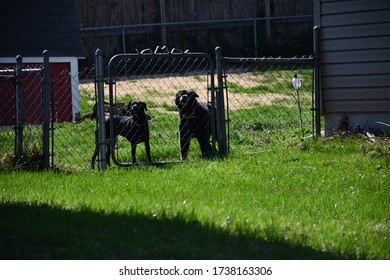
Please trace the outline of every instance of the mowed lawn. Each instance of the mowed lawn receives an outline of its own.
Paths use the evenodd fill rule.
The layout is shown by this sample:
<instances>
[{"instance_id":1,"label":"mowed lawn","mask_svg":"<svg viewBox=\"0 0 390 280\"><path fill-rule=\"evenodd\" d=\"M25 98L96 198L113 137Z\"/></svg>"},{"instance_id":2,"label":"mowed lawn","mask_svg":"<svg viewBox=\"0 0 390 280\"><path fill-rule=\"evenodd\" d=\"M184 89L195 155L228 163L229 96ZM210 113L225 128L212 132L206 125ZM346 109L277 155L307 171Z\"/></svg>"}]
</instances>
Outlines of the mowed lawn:
<instances>
[{"instance_id":1,"label":"mowed lawn","mask_svg":"<svg viewBox=\"0 0 390 280\"><path fill-rule=\"evenodd\" d=\"M0 259L390 259L390 158L389 141L379 140L373 144L361 137L356 138L307 141L297 146L265 148L258 147L244 153L231 153L226 159L198 160L156 167L142 165L129 168L109 167L107 171L41 172L15 171L2 172L0 182Z\"/></svg>"}]
</instances>

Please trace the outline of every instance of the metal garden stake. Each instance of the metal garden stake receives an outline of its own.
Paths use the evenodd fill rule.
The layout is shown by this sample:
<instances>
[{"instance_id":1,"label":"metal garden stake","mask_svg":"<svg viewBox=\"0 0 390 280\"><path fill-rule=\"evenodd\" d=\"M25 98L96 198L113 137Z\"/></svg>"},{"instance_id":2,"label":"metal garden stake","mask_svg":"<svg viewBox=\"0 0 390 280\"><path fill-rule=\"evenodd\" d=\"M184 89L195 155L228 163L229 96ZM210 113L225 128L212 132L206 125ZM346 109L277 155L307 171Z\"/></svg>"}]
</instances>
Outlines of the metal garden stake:
<instances>
[{"instance_id":1,"label":"metal garden stake","mask_svg":"<svg viewBox=\"0 0 390 280\"><path fill-rule=\"evenodd\" d=\"M298 77L296 73L294 73L294 78L292 78L291 82L293 87L296 91L296 96L294 96L294 98L296 101L298 105L299 113L300 123L302 134L302 139L304 136L304 132L302 114L302 102L301 104L299 89L301 88L302 84L302 79Z\"/></svg>"}]
</instances>

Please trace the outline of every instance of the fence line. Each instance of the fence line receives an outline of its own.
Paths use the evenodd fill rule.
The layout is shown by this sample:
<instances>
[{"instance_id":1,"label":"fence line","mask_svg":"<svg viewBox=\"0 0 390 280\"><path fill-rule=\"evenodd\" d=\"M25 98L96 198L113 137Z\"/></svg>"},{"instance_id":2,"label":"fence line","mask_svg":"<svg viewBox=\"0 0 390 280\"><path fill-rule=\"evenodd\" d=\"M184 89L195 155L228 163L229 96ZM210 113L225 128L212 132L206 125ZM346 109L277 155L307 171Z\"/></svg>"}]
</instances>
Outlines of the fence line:
<instances>
[{"instance_id":1,"label":"fence line","mask_svg":"<svg viewBox=\"0 0 390 280\"><path fill-rule=\"evenodd\" d=\"M50 130L49 98L49 89L50 80L48 66L49 61L48 52L44 50L43 57L43 67L29 66L24 66L22 56L18 55L15 60L14 69L5 68L0 70L0 78L5 78L12 81L12 85L1 83L1 99L2 113L0 117L0 126L2 147L1 148L2 162L12 156L11 150L7 150L7 146L11 146L14 142L14 149L12 163L34 169L39 168L49 168L50 148L49 144ZM42 91L38 91L38 86L46 84L46 88L42 86ZM40 104L45 105L46 109L39 110ZM39 141L42 141L42 150L39 146ZM42 125L43 132L38 128ZM14 131L14 136L12 137L12 128ZM15 138L13 142L10 138ZM46 74L44 73L46 68Z\"/></svg>"},{"instance_id":2,"label":"fence line","mask_svg":"<svg viewBox=\"0 0 390 280\"><path fill-rule=\"evenodd\" d=\"M252 152L254 146L266 146L270 144L284 142L288 144L300 142L303 137L314 134L312 127L313 121L313 69L315 60L312 56L300 58L270 58L230 57L222 56L222 49L217 49L215 61L201 59L173 48L174 55L165 49L166 53L155 53L148 51L123 58L113 68L115 75L109 85L110 93L106 90L103 96L105 102L110 95L116 103L126 104L132 101L141 100L147 102L149 113L153 118L150 125L151 135L152 156L156 162L178 162L180 149L178 145L177 118L178 112L174 104L175 93L182 89L193 89L200 95L200 101L207 102L218 109L215 115L219 155L225 155L227 151ZM40 135L46 135L55 128L56 134L50 150L47 140L43 140L42 151L44 167L48 164L47 156L51 151L52 159L52 166L78 168L88 168L95 145L96 118L90 115L96 102L96 82L100 80L100 88L105 87L101 82L111 80L96 76L94 71L89 71L85 79L81 79L78 90L81 110L75 122L55 122L55 111L51 109L52 128L47 129L47 115L50 110L46 109L45 117L42 121ZM126 141L118 141L117 153L120 162L128 162L130 153L129 146ZM209 64L215 65L218 82L214 86L210 85L210 80L213 75ZM296 75L302 82L302 87L295 91L290 80ZM189 156L192 160L199 156L199 149L195 142ZM57 92L52 92L50 105L62 106L56 98ZM228 134L226 145L219 137L224 133ZM140 161L145 161L145 152L141 149ZM97 139L104 151L105 141ZM72 78L70 73L63 72L64 77ZM179 57L191 57L191 60L180 60ZM45 88L51 90L46 79ZM37 133L36 128L28 129ZM15 154L20 154L20 150L15 150ZM100 165L99 169L106 168Z\"/></svg>"},{"instance_id":3,"label":"fence line","mask_svg":"<svg viewBox=\"0 0 390 280\"><path fill-rule=\"evenodd\" d=\"M227 124L227 148L218 143L218 148L244 153L253 149L254 145L267 145L274 142L296 143L305 135L313 134L311 126L313 122L312 113L319 108L319 98L313 96L313 87L319 84L313 82L313 70L318 60L317 54L312 49L313 40L304 40L300 41L308 51L287 56L273 52L272 57L263 52L264 40L277 40L282 34L276 34L272 28L272 36L266 39L266 31L261 24L268 20L273 23L282 22L310 23L312 16L264 18L178 23L165 23L168 41L177 35L173 29L198 29L193 32L180 33L190 36L184 42L190 42L189 48L216 57L213 39L206 43L213 48L213 53L206 52L195 45L211 34L218 37L233 30L241 35L248 31L250 41L240 42L252 48L244 55L234 52L229 42L222 46L223 55L212 62L215 67L218 81L210 92L210 72L204 60L178 61L163 61L164 54L170 53L168 48L156 48L161 54L160 59L155 56L153 62L123 60L115 70L126 74L117 76L113 82L116 102L125 104L133 100L142 99L147 101L149 112L154 117L150 124L152 147L155 161L179 161L178 133L177 129L178 113L174 103L175 91L182 89L192 89L200 93L200 100L210 102L209 96L213 90L219 98L217 107L224 107L226 113L217 117ZM25 126L23 142L36 143L40 151L50 151L52 158L52 167L89 169L91 156L94 150L96 122L91 113L96 102L96 65L88 64L77 78L67 71L55 75L47 88L51 90L49 114L51 118L51 127L52 143L51 150L47 148L47 142L42 143L42 113L33 110L40 107L41 99L25 104L32 116L25 115L25 123L32 123ZM137 56L153 57L155 53L149 49L141 52L128 52L130 46L142 47L150 41L142 40L134 31L138 30L155 36L160 24L108 27L108 34L101 28L83 29L84 39L96 46L100 46L93 40L116 32L121 42L121 49L102 49L106 59L113 56L109 53L133 53ZM57 86L53 89L54 81L76 79L80 81L77 88L66 94L77 95L78 104L69 103L61 96L70 89ZM21 140L15 141L18 132L10 136L10 130L0 129L0 139L4 144L1 148L1 155L8 153L7 148ZM15 73L11 73L9 69L0 69L1 81L9 81L3 91L15 90ZM125 141L118 141L120 160L127 162L129 151ZM33 74L43 69L30 65L32 69L23 69L24 75L41 82L41 76ZM302 87L299 92L295 92L290 82L295 73L302 81ZM71 120L60 118L69 109L78 111L77 117ZM37 91L37 83L26 84L25 79L23 89L27 93ZM194 145L189 156L190 160L198 157L199 149ZM177 46L170 52L183 54L188 47ZM214 33L205 33L197 40L198 30L211 29ZM16 110L15 97L3 101L12 105L12 110ZM145 160L145 154L141 147L140 161ZM21 153L16 144L14 151L16 155ZM295 44L287 40L286 49ZM254 55L254 44L259 52L259 56ZM31 122L30 118L38 118L41 122ZM108 99L108 89L103 97ZM282 32L289 32L293 29L286 29ZM4 116L0 116L0 121L4 121ZM248 67L249 63L257 67ZM151 43L149 47L158 45ZM103 65L107 67L107 60ZM217 137L221 134L218 130Z\"/></svg>"},{"instance_id":4,"label":"fence line","mask_svg":"<svg viewBox=\"0 0 390 280\"><path fill-rule=\"evenodd\" d=\"M252 57L273 55L275 51L286 57L294 44L294 55L308 54L307 50L312 51L311 47L307 49L312 43L312 29L313 15L261 17L237 19L157 23L108 26L85 28L81 29L87 51L87 58L91 63L96 45L100 46L104 53L109 56L119 53L129 53L135 51L135 46L144 49L151 45L164 45L203 52L213 55L215 46L221 46L229 56L248 56Z\"/></svg>"}]
</instances>

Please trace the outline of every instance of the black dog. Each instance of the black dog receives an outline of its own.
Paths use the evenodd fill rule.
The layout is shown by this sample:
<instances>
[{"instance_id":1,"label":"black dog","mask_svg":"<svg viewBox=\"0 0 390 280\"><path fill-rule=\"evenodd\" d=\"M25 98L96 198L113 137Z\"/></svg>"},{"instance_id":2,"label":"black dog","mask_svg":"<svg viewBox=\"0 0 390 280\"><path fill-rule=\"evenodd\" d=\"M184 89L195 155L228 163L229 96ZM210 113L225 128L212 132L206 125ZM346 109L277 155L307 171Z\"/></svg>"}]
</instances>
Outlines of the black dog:
<instances>
[{"instance_id":1,"label":"black dog","mask_svg":"<svg viewBox=\"0 0 390 280\"><path fill-rule=\"evenodd\" d=\"M145 143L147 158L148 162L151 162L150 149L149 134L149 130L148 121L151 120L151 116L145 113L147 109L146 103L139 101L134 102L130 102L128 105L128 110L131 114L131 116L120 116L116 115L113 117L114 131L113 140L119 135L123 136L131 143L132 149L132 162L135 163L136 161L136 148L137 144L141 143ZM92 157L91 163L91 167L94 168L96 158L99 152L99 148L98 141L96 141L96 145L94 153ZM110 136L110 118L106 118L105 122L106 136L107 140ZM110 166L110 156L111 154L110 149L108 144L107 147L107 162ZM96 129L95 134L96 139L98 139L98 133Z\"/></svg>"},{"instance_id":2,"label":"black dog","mask_svg":"<svg viewBox=\"0 0 390 280\"><path fill-rule=\"evenodd\" d=\"M211 146L209 141L211 133L211 116L210 109L206 103L198 102L196 98L200 96L193 91L181 90L176 94L175 103L179 110L179 124L180 146L182 160L186 159L188 154L191 138L195 138L198 140L201 151L202 157L211 157Z\"/></svg>"}]
</instances>

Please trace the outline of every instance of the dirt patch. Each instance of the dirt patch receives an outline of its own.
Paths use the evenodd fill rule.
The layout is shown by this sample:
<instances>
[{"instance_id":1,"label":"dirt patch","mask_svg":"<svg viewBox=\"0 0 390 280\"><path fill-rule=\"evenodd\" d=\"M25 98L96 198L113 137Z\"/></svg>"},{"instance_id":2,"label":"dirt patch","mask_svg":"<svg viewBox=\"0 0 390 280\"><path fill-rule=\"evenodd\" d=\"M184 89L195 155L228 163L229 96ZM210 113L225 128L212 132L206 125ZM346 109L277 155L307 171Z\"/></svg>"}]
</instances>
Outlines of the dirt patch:
<instances>
[{"instance_id":1,"label":"dirt patch","mask_svg":"<svg viewBox=\"0 0 390 280\"><path fill-rule=\"evenodd\" d=\"M151 78L116 81L114 88L114 96L123 102L127 96L129 100L139 100L152 102L159 111L168 111L162 107L174 106L176 92L183 89L190 89L196 91L199 96L199 101L207 101L209 98L208 88L210 83L206 76L182 76L176 77ZM279 99L285 97L285 95L271 93L251 94L236 92L233 93L229 92L228 100L230 109L233 110L237 109L250 108L261 105L271 105L275 99ZM243 85L243 87L254 87L264 82L264 76L260 75L250 75L230 74L229 77L235 83ZM93 83L81 83L80 89L90 90L95 88ZM108 85L104 85L104 90L107 101L109 94L109 89ZM218 82L216 76L214 82Z\"/></svg>"}]
</instances>

